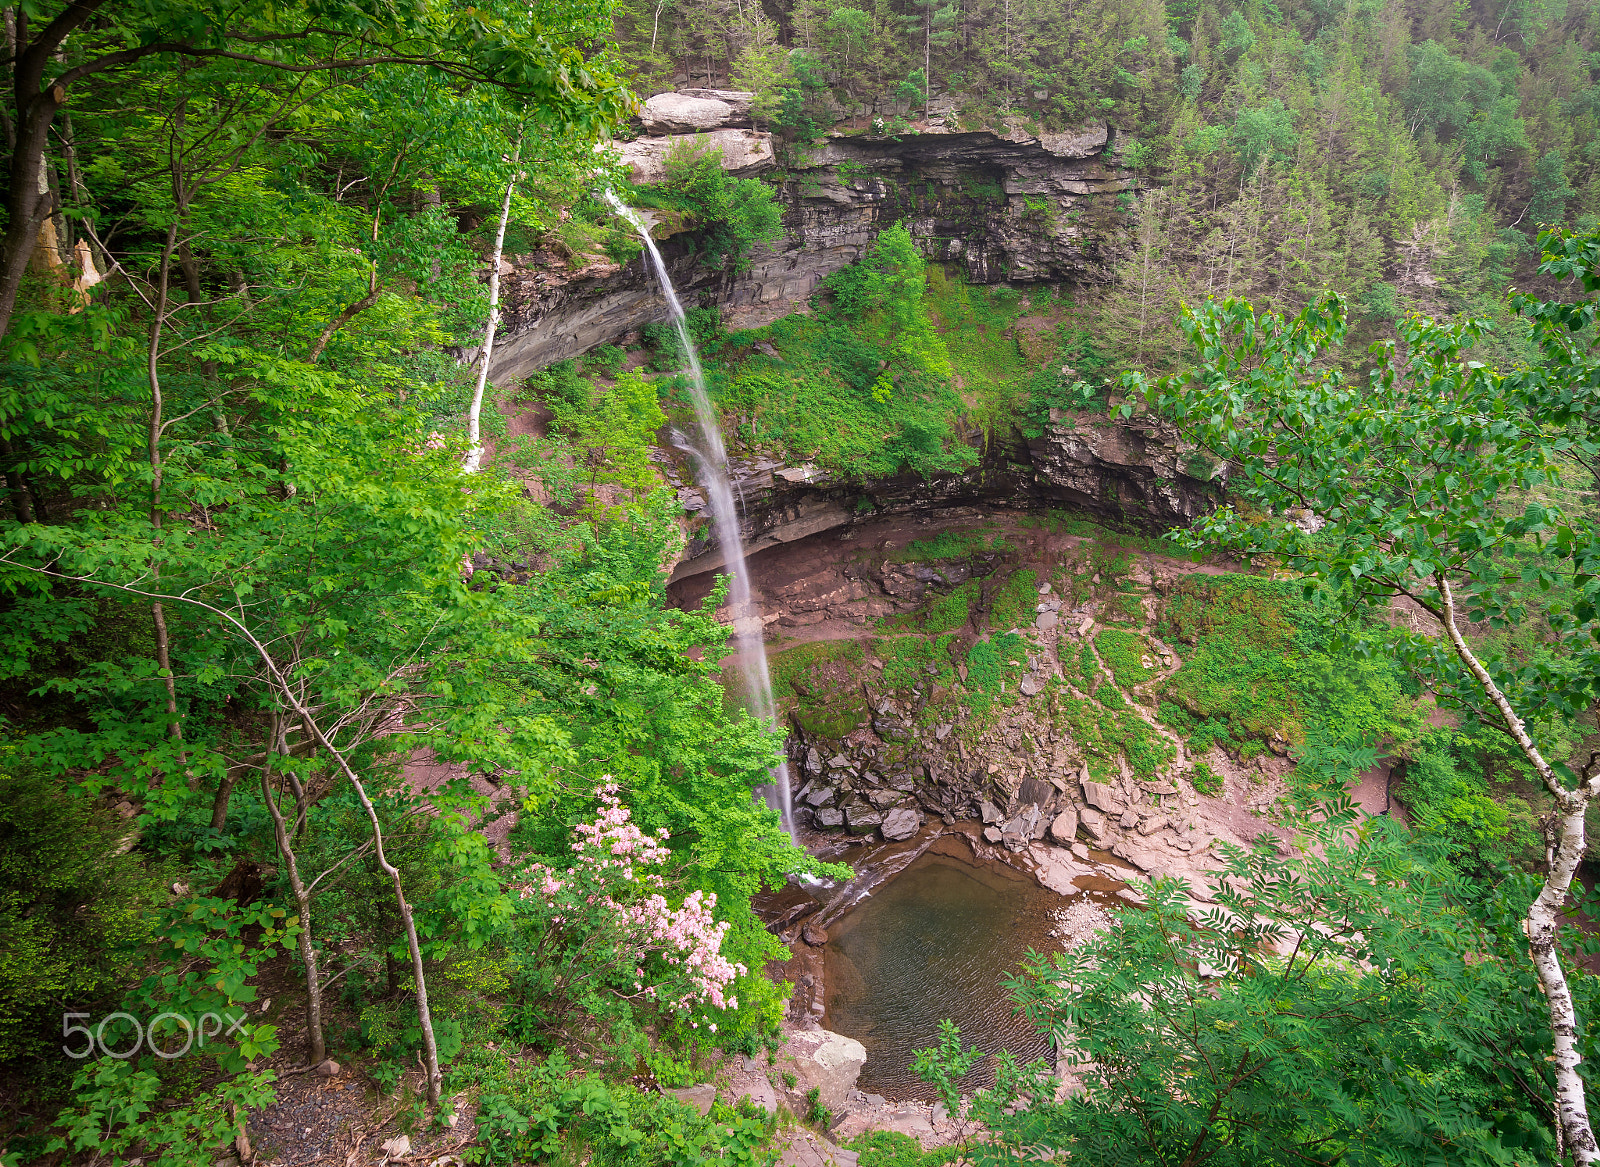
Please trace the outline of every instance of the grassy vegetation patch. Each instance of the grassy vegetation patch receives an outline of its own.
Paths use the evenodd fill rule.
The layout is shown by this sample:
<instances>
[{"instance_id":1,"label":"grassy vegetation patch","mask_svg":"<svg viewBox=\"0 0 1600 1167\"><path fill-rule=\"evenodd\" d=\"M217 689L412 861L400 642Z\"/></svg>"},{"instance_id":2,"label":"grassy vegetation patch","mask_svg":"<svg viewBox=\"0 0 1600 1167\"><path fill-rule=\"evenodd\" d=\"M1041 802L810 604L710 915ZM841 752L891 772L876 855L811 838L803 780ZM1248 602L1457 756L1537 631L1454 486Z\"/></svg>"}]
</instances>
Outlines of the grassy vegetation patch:
<instances>
[{"instance_id":1,"label":"grassy vegetation patch","mask_svg":"<svg viewBox=\"0 0 1600 1167\"><path fill-rule=\"evenodd\" d=\"M1200 751L1215 742L1248 755L1276 736L1297 747L1305 743L1408 742L1422 731L1422 721L1403 671L1388 657L1360 658L1334 644L1335 608L1316 599L1305 600L1297 583L1237 575L1186 578L1167 596L1162 638L1187 643L1194 649L1163 691L1162 720L1188 737L1192 748Z\"/></svg>"},{"instance_id":2,"label":"grassy vegetation patch","mask_svg":"<svg viewBox=\"0 0 1600 1167\"><path fill-rule=\"evenodd\" d=\"M923 631L936 634L954 632L967 625L970 621L981 591L981 581L969 580L948 593L935 599L923 612L918 614L919 626Z\"/></svg>"},{"instance_id":3,"label":"grassy vegetation patch","mask_svg":"<svg viewBox=\"0 0 1600 1167\"><path fill-rule=\"evenodd\" d=\"M1024 628L1033 625L1038 599L1038 582L1037 573L1029 568L1014 572L994 595L989 619L990 627L996 629Z\"/></svg>"},{"instance_id":4,"label":"grassy vegetation patch","mask_svg":"<svg viewBox=\"0 0 1600 1167\"><path fill-rule=\"evenodd\" d=\"M1102 686L1090 701L1061 694L1057 700L1056 716L1059 725L1067 731L1080 748L1092 777L1098 780L1117 777L1122 773L1117 759L1125 758L1131 772L1140 777L1152 777L1175 757L1174 747L1145 721L1110 686Z\"/></svg>"},{"instance_id":5,"label":"grassy vegetation patch","mask_svg":"<svg viewBox=\"0 0 1600 1167\"><path fill-rule=\"evenodd\" d=\"M859 1154L859 1167L941 1167L956 1161L960 1149L956 1147L941 1147L925 1152L917 1141L910 1136L897 1131L878 1130L869 1132L849 1141L846 1147Z\"/></svg>"},{"instance_id":6,"label":"grassy vegetation patch","mask_svg":"<svg viewBox=\"0 0 1600 1167\"><path fill-rule=\"evenodd\" d=\"M864 695L855 680L864 664L865 655L860 643L854 640L816 642L794 647L773 656L769 664L775 700L781 711L789 712L808 734L828 738L841 738L866 722L869 713Z\"/></svg>"},{"instance_id":7,"label":"grassy vegetation patch","mask_svg":"<svg viewBox=\"0 0 1600 1167\"><path fill-rule=\"evenodd\" d=\"M949 646L954 637L949 634L930 639L919 636L900 636L877 639L871 642L872 651L883 665L882 677L886 687L897 690L908 690L914 687L926 689L932 685L953 685L956 679L949 653Z\"/></svg>"},{"instance_id":8,"label":"grassy vegetation patch","mask_svg":"<svg viewBox=\"0 0 1600 1167\"><path fill-rule=\"evenodd\" d=\"M1189 776L1191 782L1197 792L1207 796L1215 796L1223 791L1224 783L1222 777L1214 772L1205 762L1196 762Z\"/></svg>"},{"instance_id":9,"label":"grassy vegetation patch","mask_svg":"<svg viewBox=\"0 0 1600 1167\"><path fill-rule=\"evenodd\" d=\"M981 553L1003 553L1012 550L1001 532L986 536L985 529L959 531L949 530L940 532L924 540L913 540L904 549L889 556L892 562L932 562L962 559Z\"/></svg>"},{"instance_id":10,"label":"grassy vegetation patch","mask_svg":"<svg viewBox=\"0 0 1600 1167\"><path fill-rule=\"evenodd\" d=\"M996 703L1011 704L1017 699L1017 685L1026 674L1028 645L1019 635L1008 632L988 640L975 642L968 651L966 686L969 692L968 705L980 717L989 712Z\"/></svg>"},{"instance_id":11,"label":"grassy vegetation patch","mask_svg":"<svg viewBox=\"0 0 1600 1167\"><path fill-rule=\"evenodd\" d=\"M1142 684L1155 672L1150 646L1143 636L1120 629L1106 629L1095 637L1094 644L1100 658L1111 671L1118 685L1127 688Z\"/></svg>"}]
</instances>

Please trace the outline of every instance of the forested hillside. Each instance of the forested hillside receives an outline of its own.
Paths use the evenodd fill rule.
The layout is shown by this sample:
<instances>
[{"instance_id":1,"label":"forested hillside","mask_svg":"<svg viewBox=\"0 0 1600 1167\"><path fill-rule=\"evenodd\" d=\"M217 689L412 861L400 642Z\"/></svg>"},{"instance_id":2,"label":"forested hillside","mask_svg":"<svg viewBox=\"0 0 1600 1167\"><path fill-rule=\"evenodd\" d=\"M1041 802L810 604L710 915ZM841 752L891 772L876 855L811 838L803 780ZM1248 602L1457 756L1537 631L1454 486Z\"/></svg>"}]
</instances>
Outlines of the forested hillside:
<instances>
[{"instance_id":1,"label":"forested hillside","mask_svg":"<svg viewBox=\"0 0 1600 1167\"><path fill-rule=\"evenodd\" d=\"M857 8L814 3L665 0L620 5L614 17L620 52L639 70L641 89L713 81L756 90L765 124L798 141L839 123L912 135L929 122L973 128L1008 123L1051 130L1104 120L1115 128L1114 152L1142 180L1143 194L1122 200L1128 226L1104 320L1120 350L1142 365L1169 361L1178 341L1172 322L1176 302L1235 293L1296 309L1325 286L1349 295L1363 324L1378 334L1407 311L1494 313L1507 286L1534 275L1534 238L1540 226L1591 223L1600 211L1595 146L1600 120L1595 7L1582 0L1490 3L1320 2L1249 3L1016 0L884 0Z\"/></svg>"},{"instance_id":2,"label":"forested hillside","mask_svg":"<svg viewBox=\"0 0 1600 1167\"><path fill-rule=\"evenodd\" d=\"M1600 1052L1586 824L1600 798L1595 294L1600 288L1591 7L1516 0L1500 9L882 0L873 8L678 0L217 4L204 0L34 0L4 8L4 235L0 296L0 1165L361 1162L760 1165L827 1132L852 1093L845 1057L794 1058L796 951L822 975L828 933L799 911L856 844L945 843L978 863L1079 863L1116 923L1013 985L1037 1026L1076 1028L1095 1062L1069 1099L1054 1066L1000 1066L955 1149L865 1138L863 1167L953 1162L1501 1164L1600 1160L1584 1107ZM791 173L828 133L896 142L933 129L1046 132L1107 124L1074 159L1097 172L1083 279L971 287L903 222L857 211L878 194L842 161L828 181L866 236L760 328L729 329L718 304L812 196ZM822 598L788 590L777 677L797 703L793 726L752 718L729 675L728 580L683 563L709 546L685 337L701 346L716 419L748 470L744 517L788 505L760 492L785 472L806 532L784 542L830 580ZM727 84L747 90L780 155L741 177L693 141L662 145L661 181L637 186L610 148L657 89ZM637 295L615 334L502 384L489 378L504 276L523 286ZM1162 441L1160 461L1118 463L1097 518L1043 506L1046 445ZM645 210L703 300L675 330L613 194ZM762 796L786 750L813 797L809 854ZM1047 218L1078 213L952 170L949 203ZM916 1062L957 1117L974 1055L953 1032ZM1409 831L1344 800L1381 759L1410 811ZM1160 846L1219 883L1204 908L1149 859ZM1203 838L1201 798L1242 845ZM1007 508L1014 545L973 519ZM695 1084L742 1074L749 1098Z\"/></svg>"}]
</instances>

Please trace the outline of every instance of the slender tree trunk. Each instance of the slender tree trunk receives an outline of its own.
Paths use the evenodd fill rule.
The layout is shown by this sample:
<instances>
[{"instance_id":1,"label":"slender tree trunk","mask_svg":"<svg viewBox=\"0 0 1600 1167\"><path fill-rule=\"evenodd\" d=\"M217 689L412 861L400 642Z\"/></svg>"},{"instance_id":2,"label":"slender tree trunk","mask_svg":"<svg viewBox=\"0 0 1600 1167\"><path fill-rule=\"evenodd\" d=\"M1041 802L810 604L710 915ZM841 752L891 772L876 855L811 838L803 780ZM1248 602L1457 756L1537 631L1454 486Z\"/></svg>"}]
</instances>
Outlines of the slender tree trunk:
<instances>
[{"instance_id":1,"label":"slender tree trunk","mask_svg":"<svg viewBox=\"0 0 1600 1167\"><path fill-rule=\"evenodd\" d=\"M21 459L15 445L8 439L0 439L0 453L6 461L5 476L15 515L18 521L25 524L35 522L35 513L30 487L21 469L17 464Z\"/></svg>"},{"instance_id":2,"label":"slender tree trunk","mask_svg":"<svg viewBox=\"0 0 1600 1167\"><path fill-rule=\"evenodd\" d=\"M374 807L362 783L346 765L346 771L368 816L373 836L377 861L392 882L396 901L405 930L416 984L419 1021L423 1036L425 1069L427 1077L427 1096L430 1105L437 1106L440 1100L442 1081L419 940L411 907L405 896L400 872L388 860L384 851L382 829Z\"/></svg>"},{"instance_id":3,"label":"slender tree trunk","mask_svg":"<svg viewBox=\"0 0 1600 1167\"><path fill-rule=\"evenodd\" d=\"M309 1065L317 1065L327 1058L322 1016L322 988L317 958L312 936L311 895L301 876L284 817L270 788L269 775L281 736L282 715L274 712L271 735L261 771L262 792L273 821L277 846L284 859L300 919L299 948L306 975L307 993L306 1012ZM301 799L296 797L297 811Z\"/></svg>"},{"instance_id":4,"label":"slender tree trunk","mask_svg":"<svg viewBox=\"0 0 1600 1167\"><path fill-rule=\"evenodd\" d=\"M312 347L307 358L310 363L316 363L334 334L346 323L360 313L375 304L379 294L378 269L375 257L371 264L367 294L348 306L326 326ZM373 214L370 237L374 245L378 237L381 217L378 194L373 192Z\"/></svg>"},{"instance_id":5,"label":"slender tree trunk","mask_svg":"<svg viewBox=\"0 0 1600 1167\"><path fill-rule=\"evenodd\" d=\"M1549 1060L1554 1070L1558 1135L1576 1165L1588 1167L1600 1160L1600 1156L1587 1111L1583 1080L1578 1069L1582 1060L1577 1044L1580 1032L1576 1009L1556 945L1562 908L1585 850L1585 812L1600 778L1591 779L1577 790L1567 790L1530 737L1522 719L1473 653L1458 628L1454 599L1449 581L1442 574L1436 577L1442 600L1443 622L1452 646L1497 709L1506 728L1554 798L1560 834L1543 887L1530 908L1524 925L1532 960L1547 1003L1555 1052Z\"/></svg>"},{"instance_id":6,"label":"slender tree trunk","mask_svg":"<svg viewBox=\"0 0 1600 1167\"><path fill-rule=\"evenodd\" d=\"M151 394L151 411L148 432L148 458L151 471L149 518L153 533L150 564L152 581L159 582L163 516L163 463L161 451L163 396L159 371L160 344L168 308L171 262L177 239L177 223L168 227L159 265L158 283L147 352L147 376ZM165 685L169 737L181 743L182 737L170 652L170 639L162 602L151 603L157 660Z\"/></svg>"},{"instance_id":7,"label":"slender tree trunk","mask_svg":"<svg viewBox=\"0 0 1600 1167\"><path fill-rule=\"evenodd\" d=\"M516 168L520 160L521 136L520 130L512 161L512 174L507 184L491 261L489 285L489 315L486 323L479 367L468 419L469 450L462 468L470 475L479 471L483 452L481 433L481 411L499 316L500 268L514 189L518 178Z\"/></svg>"}]
</instances>

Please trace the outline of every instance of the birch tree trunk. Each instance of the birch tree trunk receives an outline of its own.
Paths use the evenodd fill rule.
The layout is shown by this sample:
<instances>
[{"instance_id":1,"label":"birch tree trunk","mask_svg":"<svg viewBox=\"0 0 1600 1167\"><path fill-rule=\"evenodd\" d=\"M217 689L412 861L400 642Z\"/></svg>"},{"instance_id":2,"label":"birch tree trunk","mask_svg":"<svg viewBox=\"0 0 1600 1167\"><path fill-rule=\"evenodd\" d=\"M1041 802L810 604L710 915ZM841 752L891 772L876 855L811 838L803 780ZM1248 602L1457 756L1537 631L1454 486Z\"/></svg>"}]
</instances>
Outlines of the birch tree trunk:
<instances>
[{"instance_id":1,"label":"birch tree trunk","mask_svg":"<svg viewBox=\"0 0 1600 1167\"><path fill-rule=\"evenodd\" d=\"M147 351L147 376L151 397L151 409L147 438L147 454L151 474L149 520L152 530L151 579L158 582L160 578L160 552L163 518L163 461L161 449L164 401L159 369L160 346L169 306L171 262L177 241L177 226L176 222L168 228L161 255ZM163 604L158 600L152 603L152 618L157 660L165 685L169 737L181 742L182 736L170 656L170 641Z\"/></svg>"},{"instance_id":2,"label":"birch tree trunk","mask_svg":"<svg viewBox=\"0 0 1600 1167\"><path fill-rule=\"evenodd\" d=\"M1582 1061L1577 1043L1580 1030L1572 995L1556 946L1561 911L1586 846L1585 812L1600 780L1594 777L1575 790L1566 789L1529 735L1524 722L1465 641L1458 627L1454 598L1449 581L1442 574L1435 577L1441 594L1444 627L1453 648L1497 709L1507 729L1554 799L1560 839L1553 851L1544 885L1529 909L1524 925L1532 961L1547 1002L1554 1048L1550 1063L1554 1072L1558 1139L1578 1167L1592 1167L1600 1158L1587 1110L1583 1081L1577 1069Z\"/></svg>"},{"instance_id":3,"label":"birch tree trunk","mask_svg":"<svg viewBox=\"0 0 1600 1167\"><path fill-rule=\"evenodd\" d=\"M302 877L285 819L270 788L271 759L277 754L282 730L282 714L273 713L271 735L261 770L262 793L272 818L277 846L284 859L300 919L299 948L306 975L307 993L306 1013L308 1046L308 1065L317 1065L327 1058L322 1018L321 980L312 934L311 894ZM301 801L297 798L297 813Z\"/></svg>"},{"instance_id":4,"label":"birch tree trunk","mask_svg":"<svg viewBox=\"0 0 1600 1167\"><path fill-rule=\"evenodd\" d=\"M512 159L512 174L507 183L490 266L489 292L490 302L478 372L468 420L469 449L462 470L470 475L480 470L483 451L481 436L481 414L491 356L499 318L500 267L513 194L517 179L516 167L520 160L521 136L520 132Z\"/></svg>"}]
</instances>

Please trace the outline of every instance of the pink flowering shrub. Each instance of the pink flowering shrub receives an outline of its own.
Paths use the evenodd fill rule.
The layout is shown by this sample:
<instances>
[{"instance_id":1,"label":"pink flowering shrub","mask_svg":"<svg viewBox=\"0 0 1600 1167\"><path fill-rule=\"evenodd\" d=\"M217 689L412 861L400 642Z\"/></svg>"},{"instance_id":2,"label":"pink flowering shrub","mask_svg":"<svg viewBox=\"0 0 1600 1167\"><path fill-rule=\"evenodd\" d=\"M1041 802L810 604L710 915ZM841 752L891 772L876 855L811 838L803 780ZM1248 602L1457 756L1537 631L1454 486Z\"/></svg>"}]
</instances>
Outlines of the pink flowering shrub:
<instances>
[{"instance_id":1,"label":"pink flowering shrub","mask_svg":"<svg viewBox=\"0 0 1600 1167\"><path fill-rule=\"evenodd\" d=\"M599 816L576 827L572 865L564 870L535 861L521 871L520 934L527 944L519 956L524 1003L523 1026L582 1026L575 1014L612 1026L614 1039L638 1024L637 1007L663 1011L685 1020L693 1028L716 1032L712 1011L737 1010L739 1001L725 990L748 970L721 955L729 924L715 920L716 894L692 890L674 907L665 829L653 837L640 829L618 797L618 787L608 780L598 790Z\"/></svg>"}]
</instances>

